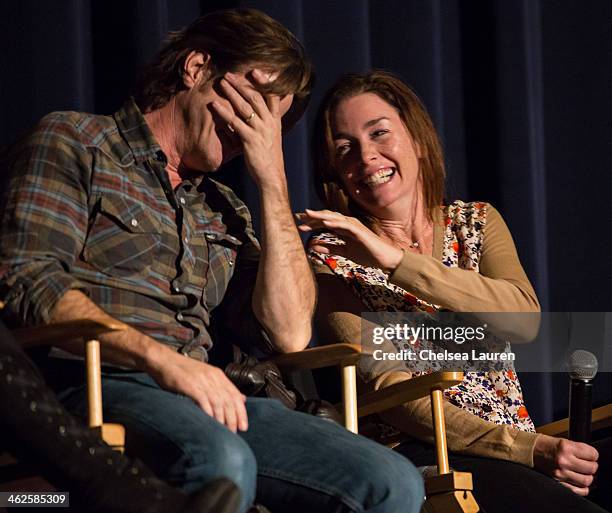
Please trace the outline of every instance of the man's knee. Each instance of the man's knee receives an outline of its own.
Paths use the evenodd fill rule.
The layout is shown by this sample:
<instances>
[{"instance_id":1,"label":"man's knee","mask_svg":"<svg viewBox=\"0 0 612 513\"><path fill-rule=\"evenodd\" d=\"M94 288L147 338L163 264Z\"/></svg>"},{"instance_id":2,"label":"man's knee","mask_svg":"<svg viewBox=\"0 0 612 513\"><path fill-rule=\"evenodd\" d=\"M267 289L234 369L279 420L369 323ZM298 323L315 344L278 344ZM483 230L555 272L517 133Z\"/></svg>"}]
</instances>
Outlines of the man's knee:
<instances>
[{"instance_id":1,"label":"man's knee","mask_svg":"<svg viewBox=\"0 0 612 513\"><path fill-rule=\"evenodd\" d=\"M214 478L221 477L226 477L232 480L239 487L242 497L242 503L247 504L252 503L255 497L257 470L257 466L254 454L246 443L238 436L227 431L223 435L200 440L198 444L194 444L185 455L185 461L183 466L182 488L186 491L193 491L197 489L204 483Z\"/></svg>"},{"instance_id":2,"label":"man's knee","mask_svg":"<svg viewBox=\"0 0 612 513\"><path fill-rule=\"evenodd\" d=\"M385 504L384 511L392 511L412 513L419 513L425 494L422 476L415 466L405 457L392 451L385 451L385 454L372 455L371 478L377 491L377 495Z\"/></svg>"},{"instance_id":3,"label":"man's knee","mask_svg":"<svg viewBox=\"0 0 612 513\"><path fill-rule=\"evenodd\" d=\"M397 469L395 475L398 479L394 486L401 487L404 491L403 496L398 498L399 501L404 500L409 506L408 511L419 512L423 503L425 496L425 492L423 478L421 474L416 467L403 456L397 456L406 461L402 465L402 469Z\"/></svg>"},{"instance_id":4,"label":"man's knee","mask_svg":"<svg viewBox=\"0 0 612 513\"><path fill-rule=\"evenodd\" d=\"M240 488L252 487L254 490L256 481L257 467L255 456L249 447L239 436L231 434L220 439L214 442L215 446L212 451L206 451L213 462L218 474L227 476L239 484L244 483Z\"/></svg>"}]
</instances>

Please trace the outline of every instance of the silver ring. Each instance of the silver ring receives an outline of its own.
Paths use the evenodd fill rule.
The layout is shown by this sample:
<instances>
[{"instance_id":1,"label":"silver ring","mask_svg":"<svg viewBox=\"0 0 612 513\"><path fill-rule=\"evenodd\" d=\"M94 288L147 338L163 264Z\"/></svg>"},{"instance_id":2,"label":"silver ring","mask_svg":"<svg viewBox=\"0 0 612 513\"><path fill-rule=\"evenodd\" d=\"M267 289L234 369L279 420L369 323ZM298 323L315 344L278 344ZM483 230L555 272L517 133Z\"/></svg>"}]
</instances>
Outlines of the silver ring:
<instances>
[{"instance_id":1,"label":"silver ring","mask_svg":"<svg viewBox=\"0 0 612 513\"><path fill-rule=\"evenodd\" d=\"M255 111L252 111L250 115L246 118L244 119L245 123L250 124L250 122L255 115L256 115Z\"/></svg>"}]
</instances>

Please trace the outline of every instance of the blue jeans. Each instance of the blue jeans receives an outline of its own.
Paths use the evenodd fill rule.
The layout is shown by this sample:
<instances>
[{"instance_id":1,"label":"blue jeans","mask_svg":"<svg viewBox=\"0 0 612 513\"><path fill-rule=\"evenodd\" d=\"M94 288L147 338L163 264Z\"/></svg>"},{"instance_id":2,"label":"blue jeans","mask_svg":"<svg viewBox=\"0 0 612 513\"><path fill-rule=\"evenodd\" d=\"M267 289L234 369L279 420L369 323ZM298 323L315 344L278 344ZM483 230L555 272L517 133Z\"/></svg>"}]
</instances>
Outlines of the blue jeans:
<instances>
[{"instance_id":1,"label":"blue jeans","mask_svg":"<svg viewBox=\"0 0 612 513\"><path fill-rule=\"evenodd\" d=\"M307 414L291 411L274 399L250 398L246 402L250 426L247 432L235 434L203 411L189 398L163 390L146 373L125 373L103 374L104 421L122 423L126 429L126 445L130 455L140 458L164 480L187 491L194 491L211 479L222 476L230 478L239 486L242 496L241 512L245 512L253 502L260 502L272 511L326 512L417 513L423 500L424 491L421 477L414 466L404 457L380 445L346 431L343 427ZM86 397L83 387L70 387L60 391L58 395L68 409L79 415L85 415Z\"/></svg>"}]
</instances>

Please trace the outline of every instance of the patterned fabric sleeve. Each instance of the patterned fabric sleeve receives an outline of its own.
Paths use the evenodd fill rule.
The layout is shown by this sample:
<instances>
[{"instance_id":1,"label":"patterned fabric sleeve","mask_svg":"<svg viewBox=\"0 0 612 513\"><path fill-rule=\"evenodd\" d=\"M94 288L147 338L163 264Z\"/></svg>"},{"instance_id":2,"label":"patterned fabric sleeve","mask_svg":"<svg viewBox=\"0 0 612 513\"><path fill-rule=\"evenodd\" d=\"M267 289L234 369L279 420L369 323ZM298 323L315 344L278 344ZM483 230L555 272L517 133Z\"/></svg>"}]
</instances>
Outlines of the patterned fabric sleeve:
<instances>
[{"instance_id":1,"label":"patterned fabric sleeve","mask_svg":"<svg viewBox=\"0 0 612 513\"><path fill-rule=\"evenodd\" d=\"M74 124L64 115L57 113L46 116L32 133L10 150L10 155L3 159L3 171L11 177L0 215L3 228L0 240L0 290L9 317L17 317L23 324L36 324L49 321L52 310L58 300L68 289L84 289L84 285L71 275L69 271L81 249L87 230L88 208L87 194L89 170L88 153L79 140Z\"/></svg>"}]
</instances>

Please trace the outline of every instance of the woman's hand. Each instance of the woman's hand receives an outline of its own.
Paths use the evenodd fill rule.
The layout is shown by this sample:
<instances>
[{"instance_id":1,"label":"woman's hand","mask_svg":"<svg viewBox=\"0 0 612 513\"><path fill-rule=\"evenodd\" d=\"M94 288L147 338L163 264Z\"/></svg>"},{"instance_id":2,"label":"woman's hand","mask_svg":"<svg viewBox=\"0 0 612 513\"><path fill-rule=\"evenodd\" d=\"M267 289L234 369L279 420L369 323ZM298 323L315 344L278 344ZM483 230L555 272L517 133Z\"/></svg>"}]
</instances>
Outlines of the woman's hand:
<instances>
[{"instance_id":1,"label":"woman's hand","mask_svg":"<svg viewBox=\"0 0 612 513\"><path fill-rule=\"evenodd\" d=\"M541 434L537 437L534 449L534 468L552 477L578 495L587 496L598 467L597 461L599 456L598 451L593 447L587 444Z\"/></svg>"},{"instance_id":2,"label":"woman's hand","mask_svg":"<svg viewBox=\"0 0 612 513\"><path fill-rule=\"evenodd\" d=\"M357 218L345 216L337 212L326 210L317 211L306 209L304 213L294 214L299 224L298 229L303 232L321 229L327 229L336 233L345 241L347 245L336 245L326 244L322 241L312 242L310 248L315 251L324 254L334 253L345 257L365 266L381 268L384 272L392 272L399 264L403 257L403 251L392 244L382 239L364 225Z\"/></svg>"},{"instance_id":3,"label":"woman's hand","mask_svg":"<svg viewBox=\"0 0 612 513\"><path fill-rule=\"evenodd\" d=\"M246 167L258 186L281 183L285 183L285 174L282 147L282 128L281 121L283 109L287 109L292 100L292 95L285 96L281 99L278 95L269 94L264 96L256 89L254 85L232 73L227 72L221 80L220 85L225 96L231 104L231 109L217 101L212 102L212 106L219 115L241 139ZM255 69L250 74L255 84L265 84L274 79L274 76Z\"/></svg>"}]
</instances>

